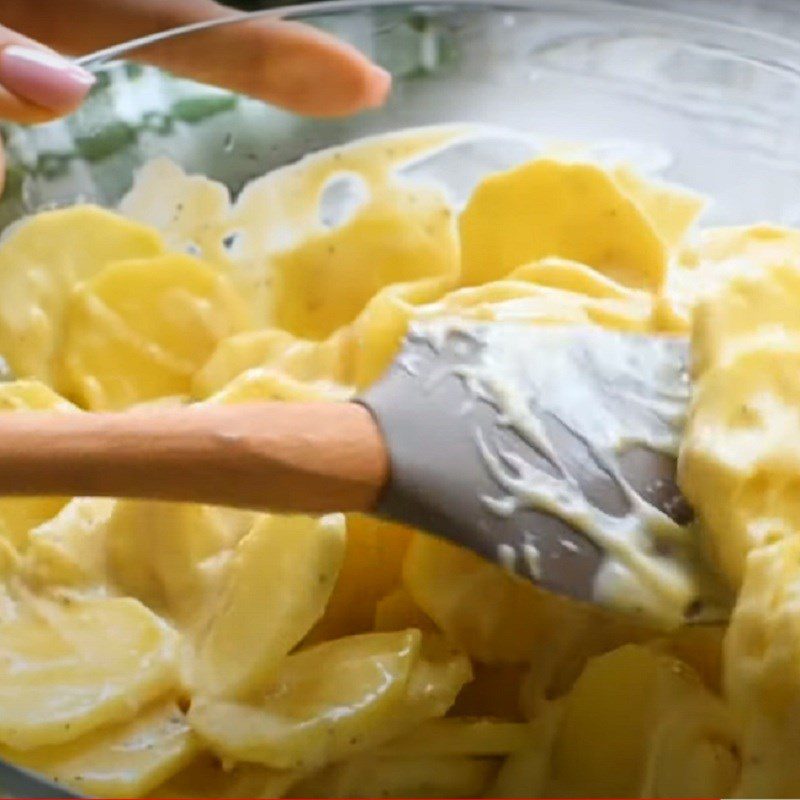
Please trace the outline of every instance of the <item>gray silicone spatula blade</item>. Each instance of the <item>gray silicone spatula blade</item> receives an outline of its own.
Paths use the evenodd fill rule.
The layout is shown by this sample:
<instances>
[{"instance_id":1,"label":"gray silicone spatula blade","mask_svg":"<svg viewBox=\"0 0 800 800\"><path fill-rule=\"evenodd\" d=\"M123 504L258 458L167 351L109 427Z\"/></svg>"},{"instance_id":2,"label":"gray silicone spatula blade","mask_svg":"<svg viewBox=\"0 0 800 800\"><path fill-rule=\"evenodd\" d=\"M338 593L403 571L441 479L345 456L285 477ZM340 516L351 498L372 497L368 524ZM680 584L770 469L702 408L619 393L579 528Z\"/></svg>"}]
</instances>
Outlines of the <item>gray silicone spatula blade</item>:
<instances>
[{"instance_id":1,"label":"gray silicone spatula blade","mask_svg":"<svg viewBox=\"0 0 800 800\"><path fill-rule=\"evenodd\" d=\"M371 411L386 438L392 473L379 510L384 515L446 537L555 592L636 612L645 611L633 591L626 600L625 587L640 571L656 595L675 579L685 589L666 601L686 605L673 610L689 619L718 614L718 586L711 589L692 534L683 527L692 517L676 483L676 453L689 402L689 347L686 339L619 333L593 327L544 327L510 324L475 325L441 323L413 328L389 372L360 399Z\"/></svg>"}]
</instances>

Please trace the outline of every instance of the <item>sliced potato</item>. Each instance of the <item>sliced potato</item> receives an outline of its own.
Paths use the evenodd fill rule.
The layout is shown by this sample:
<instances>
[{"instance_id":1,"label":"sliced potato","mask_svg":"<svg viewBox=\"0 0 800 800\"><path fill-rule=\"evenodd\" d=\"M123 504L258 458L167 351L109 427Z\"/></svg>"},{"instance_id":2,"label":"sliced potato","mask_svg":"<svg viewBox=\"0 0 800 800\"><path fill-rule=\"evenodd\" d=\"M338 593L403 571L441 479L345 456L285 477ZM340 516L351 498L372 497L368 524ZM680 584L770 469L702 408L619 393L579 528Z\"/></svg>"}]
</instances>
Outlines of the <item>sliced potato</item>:
<instances>
[{"instance_id":1,"label":"sliced potato","mask_svg":"<svg viewBox=\"0 0 800 800\"><path fill-rule=\"evenodd\" d=\"M409 628L417 628L423 631L436 631L435 626L430 618L418 607L405 587L401 586L382 598L376 603L373 624L375 631L386 631L401 630Z\"/></svg>"},{"instance_id":2,"label":"sliced potato","mask_svg":"<svg viewBox=\"0 0 800 800\"><path fill-rule=\"evenodd\" d=\"M349 399L352 392L344 387L331 382L322 380L310 382L301 381L279 370L263 367L254 367L240 374L218 392L212 395L208 401L214 403L231 403L277 401L343 401Z\"/></svg>"},{"instance_id":3,"label":"sliced potato","mask_svg":"<svg viewBox=\"0 0 800 800\"><path fill-rule=\"evenodd\" d=\"M550 778L544 796L650 797L655 796L727 797L732 795L738 773L738 734L730 710L704 687L694 672L678 660L636 645L627 645L590 661L564 702L563 716L553 745Z\"/></svg>"},{"instance_id":4,"label":"sliced potato","mask_svg":"<svg viewBox=\"0 0 800 800\"><path fill-rule=\"evenodd\" d=\"M242 374L253 368L263 368L303 382L329 381L335 385L345 382L344 343L338 334L322 343L299 338L275 327L261 330L244 332L223 340L195 375L193 381L193 395L198 398L206 398L223 390Z\"/></svg>"},{"instance_id":5,"label":"sliced potato","mask_svg":"<svg viewBox=\"0 0 800 800\"><path fill-rule=\"evenodd\" d=\"M222 756L260 763L275 769L311 769L365 749L390 737L396 726L395 715L404 711L410 672L419 651L421 637L418 631L365 634L327 642L286 657L269 691L251 704L216 701L201 697L194 697L189 713L190 722L198 733ZM419 687L417 693L421 696L428 685Z\"/></svg>"},{"instance_id":6,"label":"sliced potato","mask_svg":"<svg viewBox=\"0 0 800 800\"><path fill-rule=\"evenodd\" d=\"M176 636L169 627L137 601L125 598L75 599L63 597L61 601L27 597L21 602L17 618L0 621L0 743L18 749L27 749L67 742L101 726L132 718L140 708L176 686Z\"/></svg>"},{"instance_id":7,"label":"sliced potato","mask_svg":"<svg viewBox=\"0 0 800 800\"><path fill-rule=\"evenodd\" d=\"M208 753L203 753L183 770L153 790L150 796L161 800L165 798L215 798L279 798L284 796L289 788L303 776L297 772L273 770L254 764L238 764L233 767L224 768L218 759Z\"/></svg>"},{"instance_id":8,"label":"sliced potato","mask_svg":"<svg viewBox=\"0 0 800 800\"><path fill-rule=\"evenodd\" d=\"M512 170L487 177L475 190L460 218L460 233L462 249L462 283L471 286L502 278L518 266L548 256L556 256L584 263L629 287L656 290L662 285L667 267L667 248L647 215L606 170L593 164L545 159L538 159Z\"/></svg>"},{"instance_id":9,"label":"sliced potato","mask_svg":"<svg viewBox=\"0 0 800 800\"><path fill-rule=\"evenodd\" d=\"M173 254L149 259L119 262L107 267L90 280L74 288L69 306L64 344L64 366L71 393L85 406L92 409L118 409L158 397L189 394L193 374L209 357L219 341L249 326L248 309L228 280L212 267L187 255Z\"/></svg>"},{"instance_id":10,"label":"sliced potato","mask_svg":"<svg viewBox=\"0 0 800 800\"><path fill-rule=\"evenodd\" d=\"M132 721L91 732L72 742L23 752L3 749L2 756L19 765L44 774L59 784L81 794L102 797L134 797L142 795L187 765L199 753L200 745L174 700L159 702L146 709Z\"/></svg>"},{"instance_id":11,"label":"sliced potato","mask_svg":"<svg viewBox=\"0 0 800 800\"><path fill-rule=\"evenodd\" d=\"M628 165L616 167L613 172L614 181L640 208L648 218L667 247L672 251L681 244L690 228L707 205L707 198L684 187L650 178L645 179Z\"/></svg>"},{"instance_id":12,"label":"sliced potato","mask_svg":"<svg viewBox=\"0 0 800 800\"><path fill-rule=\"evenodd\" d=\"M558 703L551 703L544 707L534 721L529 724L525 740L515 752L509 755L498 772L495 780L485 795L494 798L508 798L545 797L550 773L552 748L560 724L563 705Z\"/></svg>"},{"instance_id":13,"label":"sliced potato","mask_svg":"<svg viewBox=\"0 0 800 800\"><path fill-rule=\"evenodd\" d=\"M263 517L239 543L228 568L221 575L221 585L210 603L208 622L202 625L185 661L189 682L198 694L215 697L238 697L260 688L275 675L287 653L297 644L322 615L337 578L345 550L344 518L340 515L329 515L321 518L271 515Z\"/></svg>"},{"instance_id":14,"label":"sliced potato","mask_svg":"<svg viewBox=\"0 0 800 800\"><path fill-rule=\"evenodd\" d=\"M362 755L324 769L292 788L289 797L363 798L468 798L484 796L485 790L497 770L497 763L494 759L430 755L408 756L384 756Z\"/></svg>"},{"instance_id":15,"label":"sliced potato","mask_svg":"<svg viewBox=\"0 0 800 800\"><path fill-rule=\"evenodd\" d=\"M209 580L203 569L204 562L226 549L233 548L253 523L257 515L244 512L201 505L122 500L117 501L105 525L105 567L109 581L123 593L137 598L153 609L182 624L189 624L197 615L204 602Z\"/></svg>"},{"instance_id":16,"label":"sliced potato","mask_svg":"<svg viewBox=\"0 0 800 800\"><path fill-rule=\"evenodd\" d=\"M312 769L373 747L414 729L421 721L445 714L471 675L468 659L436 637L420 638L419 631L365 634L326 642L288 657L268 695L250 703L225 703L196 699L188 715L196 730L223 756L261 763L277 769Z\"/></svg>"},{"instance_id":17,"label":"sliced potato","mask_svg":"<svg viewBox=\"0 0 800 800\"><path fill-rule=\"evenodd\" d=\"M400 585L403 556L412 531L399 525L358 514L349 514L347 518L346 546L343 563L333 592L326 606L324 614L309 634L306 644L368 631L373 628L376 604L381 597Z\"/></svg>"},{"instance_id":18,"label":"sliced potato","mask_svg":"<svg viewBox=\"0 0 800 800\"><path fill-rule=\"evenodd\" d=\"M95 587L104 585L106 576L106 534L108 521L117 503L114 499L94 498L73 498L52 518L32 530L29 535L29 544L22 561L23 571L28 580L42 587L58 586Z\"/></svg>"},{"instance_id":19,"label":"sliced potato","mask_svg":"<svg viewBox=\"0 0 800 800\"><path fill-rule=\"evenodd\" d=\"M488 719L475 719L452 717L427 720L408 734L390 741L379 749L380 754L393 757L400 756L505 756L517 750L525 744L529 736L529 724L520 722L504 722Z\"/></svg>"},{"instance_id":20,"label":"sliced potato","mask_svg":"<svg viewBox=\"0 0 800 800\"><path fill-rule=\"evenodd\" d=\"M22 222L0 244L0 352L17 376L37 378L63 391L60 370L61 349L64 342L64 315L70 291L79 283L92 277L110 263L123 259L148 258L163 252L162 240L155 230L94 206L81 205L70 208L40 213Z\"/></svg>"},{"instance_id":21,"label":"sliced potato","mask_svg":"<svg viewBox=\"0 0 800 800\"><path fill-rule=\"evenodd\" d=\"M522 663L532 660L552 632L573 621L573 609L564 602L537 589L531 584L508 574L505 570L480 558L471 552L428 535L418 534L413 538L406 555L403 574L405 586L414 601L448 637L475 659L489 663Z\"/></svg>"},{"instance_id":22,"label":"sliced potato","mask_svg":"<svg viewBox=\"0 0 800 800\"><path fill-rule=\"evenodd\" d=\"M67 498L53 497L11 497L0 499L0 536L4 536L17 547L24 549L28 541L28 534L31 529L54 517L67 502ZM59 395L48 386L37 380L18 380L0 384L0 412L26 410L77 411L76 407Z\"/></svg>"}]
</instances>

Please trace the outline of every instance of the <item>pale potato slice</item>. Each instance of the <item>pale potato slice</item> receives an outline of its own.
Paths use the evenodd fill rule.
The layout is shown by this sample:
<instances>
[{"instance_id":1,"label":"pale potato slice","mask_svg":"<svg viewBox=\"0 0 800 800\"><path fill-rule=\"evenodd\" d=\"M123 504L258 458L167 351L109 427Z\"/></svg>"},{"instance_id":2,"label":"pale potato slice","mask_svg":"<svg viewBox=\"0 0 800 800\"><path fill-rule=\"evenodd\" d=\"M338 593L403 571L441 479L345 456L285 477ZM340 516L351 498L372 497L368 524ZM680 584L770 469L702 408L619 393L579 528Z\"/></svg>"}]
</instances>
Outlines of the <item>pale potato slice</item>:
<instances>
[{"instance_id":1,"label":"pale potato slice","mask_svg":"<svg viewBox=\"0 0 800 800\"><path fill-rule=\"evenodd\" d=\"M187 654L184 667L191 685L198 694L216 697L242 696L261 687L274 676L286 654L295 646L322 615L337 578L345 550L345 519L339 514L320 517L265 515L239 543L231 561L221 577L221 585L211 601L208 622L201 626L194 646Z\"/></svg>"},{"instance_id":2,"label":"pale potato slice","mask_svg":"<svg viewBox=\"0 0 800 800\"><path fill-rule=\"evenodd\" d=\"M26 751L1 750L3 757L21 766L44 774L57 783L83 795L103 797L135 797L144 794L191 762L200 750L200 744L174 701L170 700L159 702L146 709L132 721L94 731L68 743Z\"/></svg>"},{"instance_id":3,"label":"pale potato slice","mask_svg":"<svg viewBox=\"0 0 800 800\"><path fill-rule=\"evenodd\" d=\"M405 701L394 717L394 735L400 735L427 719L443 716L453 705L459 693L468 682L472 680L473 674L469 659L462 651L437 634L425 634L422 639L419 656L413 666L409 676Z\"/></svg>"},{"instance_id":4,"label":"pale potato slice","mask_svg":"<svg viewBox=\"0 0 800 800\"><path fill-rule=\"evenodd\" d=\"M64 343L64 367L71 392L84 406L93 409L118 409L158 397L189 394L193 374L206 361L220 341L249 326L248 309L227 278L208 265L187 255L173 254L150 259L123 261L107 267L91 279L73 289L69 305Z\"/></svg>"},{"instance_id":5,"label":"pale potato slice","mask_svg":"<svg viewBox=\"0 0 800 800\"><path fill-rule=\"evenodd\" d=\"M291 786L303 777L301 773L285 770L272 770L260 765L244 763L225 768L218 759L208 753L203 753L182 771L154 789L149 796L160 800L164 798L215 798L279 798L284 796Z\"/></svg>"},{"instance_id":6,"label":"pale potato slice","mask_svg":"<svg viewBox=\"0 0 800 800\"><path fill-rule=\"evenodd\" d=\"M227 703L195 698L188 717L198 732L223 756L261 763L277 769L312 769L380 744L414 728L424 720L443 715L451 707L459 691L472 676L467 657L448 646L437 636L421 638L419 631L411 630L399 632L366 634L329 641L287 657L269 693L250 703Z\"/></svg>"},{"instance_id":7,"label":"pale potato slice","mask_svg":"<svg viewBox=\"0 0 800 800\"><path fill-rule=\"evenodd\" d=\"M288 796L302 798L314 797L335 798L467 798L482 797L497 770L497 761L493 759L434 755L400 756L369 755L355 757L343 763L330 766L293 787Z\"/></svg>"},{"instance_id":8,"label":"pale potato slice","mask_svg":"<svg viewBox=\"0 0 800 800\"><path fill-rule=\"evenodd\" d=\"M194 504L119 500L115 505L105 525L105 568L109 582L124 594L134 596L156 611L183 625L190 624L196 617L205 600L206 592L212 588L204 568L204 562L225 550L233 548L255 522L257 514Z\"/></svg>"},{"instance_id":9,"label":"pale potato slice","mask_svg":"<svg viewBox=\"0 0 800 800\"><path fill-rule=\"evenodd\" d=\"M155 230L94 206L82 205L66 209L40 213L22 222L0 244L0 352L18 377L35 377L62 390L59 366L61 350L64 340L64 316L69 293L75 285L90 278L110 263L123 259L148 258L163 252L162 240Z\"/></svg>"},{"instance_id":10,"label":"pale potato slice","mask_svg":"<svg viewBox=\"0 0 800 800\"><path fill-rule=\"evenodd\" d=\"M52 518L32 530L29 535L29 544L22 561L22 572L28 580L41 587L60 586L83 587L97 587L105 584L106 574L106 539L107 525L117 501L103 498L73 498Z\"/></svg>"},{"instance_id":11,"label":"pale potato slice","mask_svg":"<svg viewBox=\"0 0 800 800\"><path fill-rule=\"evenodd\" d=\"M292 655L285 659L270 689L258 701L249 704L217 701L195 696L189 712L189 719L194 728L221 755L240 760L257 762L276 769L311 769L366 748L391 736L397 713L402 711L407 698L407 684L420 647L421 635L417 630L399 632L365 634L324 643Z\"/></svg>"},{"instance_id":12,"label":"pale potato slice","mask_svg":"<svg viewBox=\"0 0 800 800\"><path fill-rule=\"evenodd\" d=\"M30 530L56 515L66 502L68 498L52 497L10 497L0 499L0 534L17 547L24 549L28 541L28 534ZM0 412L24 410L32 410L77 411L76 407L63 398L46 385L37 380L18 380L0 384Z\"/></svg>"},{"instance_id":13,"label":"pale potato slice","mask_svg":"<svg viewBox=\"0 0 800 800\"><path fill-rule=\"evenodd\" d=\"M17 617L0 621L0 743L18 749L28 749L70 741L103 725L130 719L140 708L176 686L176 636L169 627L137 601L125 598L77 599L48 600L27 596L20 602Z\"/></svg>"},{"instance_id":14,"label":"pale potato slice","mask_svg":"<svg viewBox=\"0 0 800 800\"><path fill-rule=\"evenodd\" d=\"M546 159L538 159L506 172L487 177L474 191L459 221L462 252L462 282L466 285L476 285L501 278L520 265L549 256L556 256L584 263L629 287L653 290L660 288L666 273L668 254L666 246L648 216L607 171L594 164Z\"/></svg>"}]
</instances>

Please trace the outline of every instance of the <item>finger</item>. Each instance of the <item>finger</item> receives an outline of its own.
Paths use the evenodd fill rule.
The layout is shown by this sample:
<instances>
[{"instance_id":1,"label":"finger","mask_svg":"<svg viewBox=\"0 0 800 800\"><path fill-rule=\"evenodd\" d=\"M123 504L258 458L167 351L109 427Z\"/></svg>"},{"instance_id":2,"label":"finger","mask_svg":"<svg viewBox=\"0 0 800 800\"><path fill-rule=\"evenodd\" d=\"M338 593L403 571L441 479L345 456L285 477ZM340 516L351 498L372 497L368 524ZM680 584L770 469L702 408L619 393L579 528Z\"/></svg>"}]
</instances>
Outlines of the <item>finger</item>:
<instances>
[{"instance_id":1,"label":"finger","mask_svg":"<svg viewBox=\"0 0 800 800\"><path fill-rule=\"evenodd\" d=\"M94 81L93 76L52 51L9 29L0 26L0 118L25 123L40 122L70 113L82 102Z\"/></svg>"},{"instance_id":2,"label":"finger","mask_svg":"<svg viewBox=\"0 0 800 800\"><path fill-rule=\"evenodd\" d=\"M372 108L384 103L390 88L390 76L351 46L310 27L293 22L255 21L214 29L167 42L141 51L136 60L146 61L186 77L214 84L276 104L295 112L317 116L336 116ZM206 21L231 15L231 11L210 0L62 0L58 3L33 4L28 0L1 0L0 22L47 42L63 52L85 53L114 43L185 23ZM73 25L74 19L82 19L83 25Z\"/></svg>"},{"instance_id":3,"label":"finger","mask_svg":"<svg viewBox=\"0 0 800 800\"><path fill-rule=\"evenodd\" d=\"M255 21L201 32L142 50L135 59L156 64L178 74L264 100L300 114L315 116L340 116L379 106L385 101L391 82L390 76L349 45L308 26L293 22Z\"/></svg>"}]
</instances>

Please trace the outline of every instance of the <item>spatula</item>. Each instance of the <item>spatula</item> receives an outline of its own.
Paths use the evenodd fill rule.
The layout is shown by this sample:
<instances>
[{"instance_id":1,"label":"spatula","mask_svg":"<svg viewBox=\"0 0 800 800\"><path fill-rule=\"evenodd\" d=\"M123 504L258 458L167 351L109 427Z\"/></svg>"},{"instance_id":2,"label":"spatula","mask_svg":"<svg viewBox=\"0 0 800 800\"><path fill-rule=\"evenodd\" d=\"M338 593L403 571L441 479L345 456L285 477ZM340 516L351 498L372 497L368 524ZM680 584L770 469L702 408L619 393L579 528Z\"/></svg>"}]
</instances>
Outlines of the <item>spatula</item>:
<instances>
[{"instance_id":1,"label":"spatula","mask_svg":"<svg viewBox=\"0 0 800 800\"><path fill-rule=\"evenodd\" d=\"M691 535L681 526L692 517L675 483L675 455L688 401L688 343L680 338L631 335L590 327L536 327L511 324L474 325L442 322L412 327L394 363L379 382L353 402L323 403L269 402L226 406L202 404L178 408L110 413L17 412L0 415L0 495L58 494L191 501L284 512L362 511L439 534L548 589L577 598L640 610L634 591L626 602L625 587L640 573L655 587L664 578L691 582L702 567ZM682 614L697 616L705 599L692 588L676 595Z\"/></svg>"}]
</instances>

